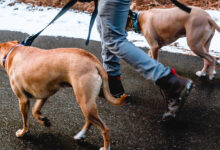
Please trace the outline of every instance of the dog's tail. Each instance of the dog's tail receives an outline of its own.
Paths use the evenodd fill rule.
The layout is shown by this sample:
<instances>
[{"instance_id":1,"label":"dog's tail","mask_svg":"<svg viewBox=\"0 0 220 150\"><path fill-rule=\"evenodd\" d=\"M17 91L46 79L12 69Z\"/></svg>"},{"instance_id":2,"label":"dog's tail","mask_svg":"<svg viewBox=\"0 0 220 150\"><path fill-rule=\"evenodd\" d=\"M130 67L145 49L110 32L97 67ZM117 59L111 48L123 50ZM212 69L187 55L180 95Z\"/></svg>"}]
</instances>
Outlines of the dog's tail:
<instances>
[{"instance_id":1,"label":"dog's tail","mask_svg":"<svg viewBox=\"0 0 220 150\"><path fill-rule=\"evenodd\" d=\"M128 96L126 95L121 96L123 97L117 98L113 97L111 93L110 92L108 80L108 76L105 70L101 64L98 64L97 67L98 72L100 75L102 79L102 88L104 96L109 103L113 105L119 106L125 103L125 98Z\"/></svg>"},{"instance_id":2,"label":"dog's tail","mask_svg":"<svg viewBox=\"0 0 220 150\"><path fill-rule=\"evenodd\" d=\"M219 27L217 23L216 25L216 22L210 17L208 17L208 20L211 25L219 32L220 32L220 27Z\"/></svg>"}]
</instances>

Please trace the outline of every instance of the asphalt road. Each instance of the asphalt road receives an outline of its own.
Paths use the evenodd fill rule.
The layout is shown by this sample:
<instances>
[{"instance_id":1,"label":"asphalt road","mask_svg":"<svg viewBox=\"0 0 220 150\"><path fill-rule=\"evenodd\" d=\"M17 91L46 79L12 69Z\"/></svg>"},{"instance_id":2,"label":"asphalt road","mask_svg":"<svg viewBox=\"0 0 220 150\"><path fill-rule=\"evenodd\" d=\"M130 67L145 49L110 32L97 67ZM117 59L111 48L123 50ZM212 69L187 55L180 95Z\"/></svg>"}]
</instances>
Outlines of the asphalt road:
<instances>
[{"instance_id":1,"label":"asphalt road","mask_svg":"<svg viewBox=\"0 0 220 150\"><path fill-rule=\"evenodd\" d=\"M202 59L198 57L179 55L181 54L173 54L165 52L160 52L160 61L166 65L168 65L176 69L178 73L185 76L193 79L196 85L188 99L181 113L176 121L167 123L160 120L165 109L165 105L159 90L152 82L146 80L139 75L128 65L122 61L121 63L123 75L122 80L126 91L130 96L127 103L123 106L119 107L112 106L106 102L103 98L97 98L99 113L102 119L110 129L111 135L111 149L116 150L220 150L220 69L217 70L217 76L215 80L210 81L206 78L197 78L194 73L201 68L203 64ZM94 127L89 131L85 140L81 141L74 141L73 136L80 130L84 123L84 118L80 109L76 102L75 97L71 88L67 88L63 89L50 98L45 105L42 111L50 120L53 125L49 128L44 127L37 123L30 112L30 132L23 138L15 138L15 132L22 127L22 122L17 99L11 90L6 72L1 67L0 72L0 150L41 150L45 149L52 150L93 150L98 149L103 146L103 140L98 130ZM84 44L85 40L70 38L41 36L34 42L33 46L47 49L59 47L76 47L83 48L93 53L100 59L101 48L99 42L91 41L88 47ZM5 42L11 40L16 40L21 41L28 35L17 32L0 31L0 42ZM31 100L32 107L34 100Z\"/></svg>"}]
</instances>

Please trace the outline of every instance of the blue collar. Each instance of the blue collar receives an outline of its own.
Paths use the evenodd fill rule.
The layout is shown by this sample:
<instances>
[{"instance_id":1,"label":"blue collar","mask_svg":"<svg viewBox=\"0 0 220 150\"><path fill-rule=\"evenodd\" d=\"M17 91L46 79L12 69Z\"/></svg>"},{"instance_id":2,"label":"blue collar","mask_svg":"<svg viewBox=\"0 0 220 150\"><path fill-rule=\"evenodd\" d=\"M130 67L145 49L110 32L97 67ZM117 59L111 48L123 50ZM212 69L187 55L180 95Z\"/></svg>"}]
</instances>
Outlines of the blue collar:
<instances>
[{"instance_id":1,"label":"blue collar","mask_svg":"<svg viewBox=\"0 0 220 150\"><path fill-rule=\"evenodd\" d=\"M16 47L21 46L24 44L19 44L17 45L12 47L9 51L5 56L3 59L3 67L5 67L5 63L7 58Z\"/></svg>"},{"instance_id":2,"label":"blue collar","mask_svg":"<svg viewBox=\"0 0 220 150\"><path fill-rule=\"evenodd\" d=\"M132 20L132 27L136 33L140 33L139 24L138 20L139 14L138 12L132 12L132 10L130 15Z\"/></svg>"}]
</instances>

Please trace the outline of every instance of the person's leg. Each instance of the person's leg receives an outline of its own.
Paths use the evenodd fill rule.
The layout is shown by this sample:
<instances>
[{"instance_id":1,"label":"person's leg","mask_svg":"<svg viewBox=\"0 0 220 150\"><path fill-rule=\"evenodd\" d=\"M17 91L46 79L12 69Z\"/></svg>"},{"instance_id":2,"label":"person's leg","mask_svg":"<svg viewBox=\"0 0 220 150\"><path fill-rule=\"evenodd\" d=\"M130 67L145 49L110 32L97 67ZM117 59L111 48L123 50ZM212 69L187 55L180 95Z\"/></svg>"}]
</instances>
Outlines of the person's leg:
<instances>
[{"instance_id":1,"label":"person's leg","mask_svg":"<svg viewBox=\"0 0 220 150\"><path fill-rule=\"evenodd\" d=\"M121 75L119 59L117 56L110 51L104 41L102 39L101 43L102 49L101 55L103 60L103 65L108 74L108 75L113 76L119 76ZM104 31L102 30L105 30L105 26L104 28L101 23L101 19L98 15L96 20L97 24L97 29L100 35L100 38L103 39L104 39L104 34L103 36Z\"/></svg>"},{"instance_id":2,"label":"person's leg","mask_svg":"<svg viewBox=\"0 0 220 150\"><path fill-rule=\"evenodd\" d=\"M99 8L99 17L98 21L101 28L101 37L103 46L105 51L109 51L113 54L129 63L133 68L147 79L151 80L157 84L164 92L166 97L173 99L172 101L168 101L168 112L165 113L164 118L170 117L174 117L176 112L181 108L190 91L192 87L192 81L175 75L171 72L169 67L165 67L160 63L155 60L151 59L145 52L135 46L130 42L126 38L127 34L125 30L126 23L128 15L130 2L132 0L101 0ZM111 71L116 72L120 71L120 66L118 65L117 69ZM103 52L103 59L109 58L104 54L108 54ZM109 59L108 62L113 64L113 60L111 63L111 59ZM108 66L110 64L103 64ZM106 62L104 59L104 63Z\"/></svg>"},{"instance_id":3,"label":"person's leg","mask_svg":"<svg viewBox=\"0 0 220 150\"><path fill-rule=\"evenodd\" d=\"M111 74L120 75L120 66L117 59L117 67L113 68L112 65L116 65L115 60L109 58L115 58L111 55L116 55L117 57L122 59L135 68L135 70L143 75L146 79L151 80L155 82L158 79L171 73L169 67L165 67L160 63L152 59L142 50L134 45L126 39L127 34L125 28L127 20L129 10L130 0L100 0L98 24L101 26L102 49L102 54L104 66L106 68L108 73L111 67Z\"/></svg>"},{"instance_id":4,"label":"person's leg","mask_svg":"<svg viewBox=\"0 0 220 150\"><path fill-rule=\"evenodd\" d=\"M120 67L119 58L109 50L107 46L106 46L104 41L101 41L102 51L101 55L103 60L103 65L108 74L109 78L109 85L111 93L114 97L120 97L124 95L125 93L123 86L121 82L121 77L120 79L121 72ZM96 20L97 22L97 29L100 34L100 38L103 39L104 39L103 35L104 31L102 30L106 28L102 27L101 21L99 16L98 15ZM99 96L103 97L104 96L101 89Z\"/></svg>"}]
</instances>

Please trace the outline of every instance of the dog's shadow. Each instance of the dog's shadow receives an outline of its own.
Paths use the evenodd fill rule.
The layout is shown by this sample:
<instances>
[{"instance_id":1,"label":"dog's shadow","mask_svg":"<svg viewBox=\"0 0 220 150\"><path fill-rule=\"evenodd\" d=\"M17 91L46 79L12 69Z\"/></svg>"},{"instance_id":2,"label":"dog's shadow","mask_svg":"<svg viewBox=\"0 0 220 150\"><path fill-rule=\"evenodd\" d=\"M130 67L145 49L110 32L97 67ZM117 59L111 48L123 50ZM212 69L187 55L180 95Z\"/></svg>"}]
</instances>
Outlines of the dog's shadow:
<instances>
[{"instance_id":1,"label":"dog's shadow","mask_svg":"<svg viewBox=\"0 0 220 150\"><path fill-rule=\"evenodd\" d=\"M84 140L79 140L77 141L72 138L74 137L65 136L65 135L46 133L42 133L36 136L29 133L27 133L24 137L19 140L23 141L23 146L28 149L30 148L31 149L33 148L37 150L37 149L42 150L42 149L53 150L65 150L76 149L80 150L81 149L86 150L99 149L99 147L92 144Z\"/></svg>"},{"instance_id":2,"label":"dog's shadow","mask_svg":"<svg viewBox=\"0 0 220 150\"><path fill-rule=\"evenodd\" d=\"M213 94L216 95L216 92L219 91L220 87L220 79L218 75L218 78L212 79L214 80L210 80L206 77L203 77L195 79L196 83L195 89L203 90L206 94L207 95L213 96Z\"/></svg>"}]
</instances>

